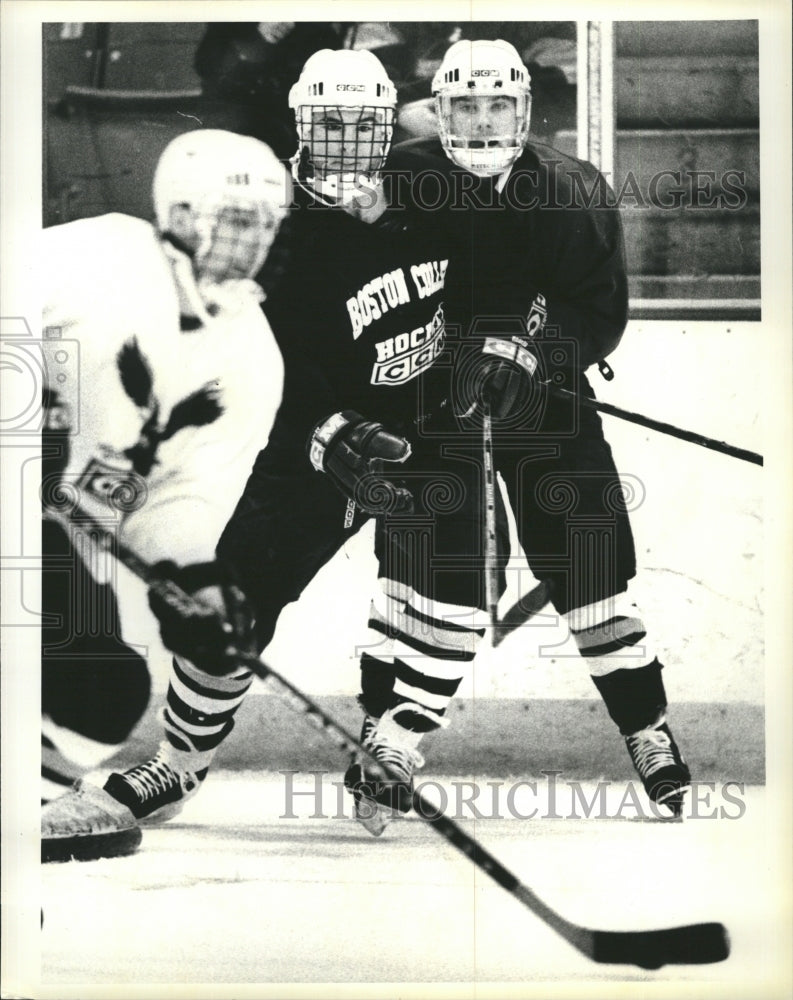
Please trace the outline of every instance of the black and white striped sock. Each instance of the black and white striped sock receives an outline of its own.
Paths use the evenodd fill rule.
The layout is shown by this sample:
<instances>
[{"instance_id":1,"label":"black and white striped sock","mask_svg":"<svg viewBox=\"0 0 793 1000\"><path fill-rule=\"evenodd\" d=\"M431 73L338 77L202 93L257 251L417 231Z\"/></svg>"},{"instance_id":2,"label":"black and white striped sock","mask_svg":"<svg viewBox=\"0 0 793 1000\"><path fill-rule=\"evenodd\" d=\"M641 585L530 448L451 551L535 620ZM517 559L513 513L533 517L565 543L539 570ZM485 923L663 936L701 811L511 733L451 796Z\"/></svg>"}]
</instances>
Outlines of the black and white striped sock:
<instances>
[{"instance_id":1,"label":"black and white striped sock","mask_svg":"<svg viewBox=\"0 0 793 1000\"><path fill-rule=\"evenodd\" d=\"M220 677L208 675L183 658L174 656L163 716L167 740L173 749L190 754L189 770L198 772L208 767L216 750L233 729L235 714L242 703L253 681L253 673L244 667L229 675Z\"/></svg>"},{"instance_id":2,"label":"black and white striped sock","mask_svg":"<svg viewBox=\"0 0 793 1000\"><path fill-rule=\"evenodd\" d=\"M592 677L605 675L615 670L639 668L655 659L655 653L646 641L647 630L640 611L626 591L606 599L569 611L564 615L580 653L586 662Z\"/></svg>"},{"instance_id":3,"label":"black and white striped sock","mask_svg":"<svg viewBox=\"0 0 793 1000\"><path fill-rule=\"evenodd\" d=\"M647 629L637 605L625 591L605 600L572 610L565 615L576 643L607 709L624 737L662 722L667 705L661 672L662 666L647 639Z\"/></svg>"},{"instance_id":4,"label":"black and white striped sock","mask_svg":"<svg viewBox=\"0 0 793 1000\"><path fill-rule=\"evenodd\" d=\"M370 715L377 717L400 703L411 702L428 711L438 725L476 653L483 634L487 616L481 610L448 604L425 597L394 581L381 581L382 591L372 601L369 622L369 647L361 656L362 686L361 703Z\"/></svg>"}]
</instances>

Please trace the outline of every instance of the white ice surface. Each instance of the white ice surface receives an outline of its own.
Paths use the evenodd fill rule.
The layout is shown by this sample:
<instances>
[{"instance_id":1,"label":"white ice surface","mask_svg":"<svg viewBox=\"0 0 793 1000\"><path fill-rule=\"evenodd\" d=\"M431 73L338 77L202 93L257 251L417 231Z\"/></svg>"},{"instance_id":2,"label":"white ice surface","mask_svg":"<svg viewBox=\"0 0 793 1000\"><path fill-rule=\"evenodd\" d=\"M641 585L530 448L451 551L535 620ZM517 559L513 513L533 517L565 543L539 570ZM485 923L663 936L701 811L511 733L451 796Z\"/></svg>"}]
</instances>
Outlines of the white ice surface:
<instances>
[{"instance_id":1,"label":"white ice surface","mask_svg":"<svg viewBox=\"0 0 793 1000\"><path fill-rule=\"evenodd\" d=\"M770 903L775 876L774 853L766 850L766 803L763 789L747 788L738 807L716 792L701 790L696 808L689 800L684 823L658 821L644 804L644 819L631 806L620 808L625 786L609 788L605 818L570 818L571 792L559 793L553 819L544 787L515 803L522 814L537 806L538 817L520 820L508 815L505 788L501 793L501 818L473 819L465 806L458 814L463 825L555 910L574 922L601 929L645 929L715 920L727 924L733 946L729 960L713 966L669 966L657 971L595 964L580 954L419 819L397 822L378 840L340 814L330 774L320 810L327 818L313 818L314 798L295 796L288 820L284 780L278 774L216 773L180 816L163 827L146 829L140 852L129 858L43 866L42 996L79 996L81 983L136 986L157 983L263 984L290 983L466 983L577 984L688 984L702 997L708 983L721 996L761 994L776 955ZM294 790L311 791L314 785L304 776ZM454 788L444 783L449 802L454 803Z\"/></svg>"}]
</instances>

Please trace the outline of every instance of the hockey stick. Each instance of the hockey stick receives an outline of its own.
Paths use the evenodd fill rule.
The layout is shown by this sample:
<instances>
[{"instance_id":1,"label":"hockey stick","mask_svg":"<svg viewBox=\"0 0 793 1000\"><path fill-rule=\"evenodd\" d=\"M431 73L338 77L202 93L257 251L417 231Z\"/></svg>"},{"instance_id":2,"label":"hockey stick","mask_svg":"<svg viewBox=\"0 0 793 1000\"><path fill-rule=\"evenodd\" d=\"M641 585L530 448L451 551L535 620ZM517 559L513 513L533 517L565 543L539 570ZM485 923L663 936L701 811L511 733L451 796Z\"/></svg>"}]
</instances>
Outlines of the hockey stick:
<instances>
[{"instance_id":1,"label":"hockey stick","mask_svg":"<svg viewBox=\"0 0 793 1000\"><path fill-rule=\"evenodd\" d=\"M675 426L616 406L549 383L544 383L557 397L573 399L586 407L621 419L739 459L757 465L763 466L763 455L690 431Z\"/></svg>"},{"instance_id":2,"label":"hockey stick","mask_svg":"<svg viewBox=\"0 0 793 1000\"><path fill-rule=\"evenodd\" d=\"M484 542L485 600L493 636L498 626L498 578L495 491L496 487L492 431L492 420L489 407L485 407L482 426L483 463L484 481Z\"/></svg>"},{"instance_id":3,"label":"hockey stick","mask_svg":"<svg viewBox=\"0 0 793 1000\"><path fill-rule=\"evenodd\" d=\"M494 647L500 645L504 638L517 628L525 624L545 606L549 599L549 587L542 581L511 607L501 620L498 616L498 582L496 512L495 498L497 489L493 445L491 414L488 407L483 414L482 434L484 482L483 528L485 548L485 591L486 609L489 615L491 640Z\"/></svg>"},{"instance_id":4,"label":"hockey stick","mask_svg":"<svg viewBox=\"0 0 793 1000\"><path fill-rule=\"evenodd\" d=\"M491 632L493 647L499 646L504 639L518 628L526 624L541 611L550 600L551 588L547 581L541 581L528 593L524 595L506 611L503 617L495 622Z\"/></svg>"},{"instance_id":5,"label":"hockey stick","mask_svg":"<svg viewBox=\"0 0 793 1000\"><path fill-rule=\"evenodd\" d=\"M453 820L439 812L417 791L413 791L412 804L418 816L582 954L595 962L615 964L631 964L648 969L656 969L668 964L708 964L726 960L730 951L727 929L720 923L713 922L646 931L607 931L588 928L571 922L557 913ZM389 767L376 759L359 741L312 699L262 660L252 654L240 653L239 660L294 709L304 716L343 752L359 754L369 760L383 777L392 780L402 780ZM70 512L48 510L46 514L70 531L74 528L86 530L96 544L111 552L126 567L145 582L150 583L159 579L152 567L84 511L75 505Z\"/></svg>"}]
</instances>

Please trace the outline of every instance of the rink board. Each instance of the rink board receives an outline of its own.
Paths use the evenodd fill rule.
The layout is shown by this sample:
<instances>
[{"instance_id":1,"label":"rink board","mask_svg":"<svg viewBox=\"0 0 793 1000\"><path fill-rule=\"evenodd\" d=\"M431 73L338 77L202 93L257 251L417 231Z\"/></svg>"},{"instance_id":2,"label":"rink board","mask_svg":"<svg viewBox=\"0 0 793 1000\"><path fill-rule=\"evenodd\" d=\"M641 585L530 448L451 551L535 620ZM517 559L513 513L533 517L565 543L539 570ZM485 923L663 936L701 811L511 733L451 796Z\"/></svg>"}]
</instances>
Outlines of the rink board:
<instances>
[{"instance_id":1,"label":"rink board","mask_svg":"<svg viewBox=\"0 0 793 1000\"><path fill-rule=\"evenodd\" d=\"M539 777L544 770L556 770L573 779L629 779L634 773L623 743L600 702L575 699L542 699L529 701L503 698L461 699L451 703L449 729L426 738L421 747L428 761L424 774L458 775L480 773ZM677 703L669 720L697 780L736 781L759 785L765 781L764 752L764 714L762 706L746 703L689 703ZM278 699L254 690L240 710L235 730L218 752L217 763L224 768L311 771L344 769L345 757L327 738ZM115 762L131 766L147 756L162 736L156 713L150 711ZM316 699L354 735L358 735L362 715L353 696L330 695Z\"/></svg>"}]
</instances>

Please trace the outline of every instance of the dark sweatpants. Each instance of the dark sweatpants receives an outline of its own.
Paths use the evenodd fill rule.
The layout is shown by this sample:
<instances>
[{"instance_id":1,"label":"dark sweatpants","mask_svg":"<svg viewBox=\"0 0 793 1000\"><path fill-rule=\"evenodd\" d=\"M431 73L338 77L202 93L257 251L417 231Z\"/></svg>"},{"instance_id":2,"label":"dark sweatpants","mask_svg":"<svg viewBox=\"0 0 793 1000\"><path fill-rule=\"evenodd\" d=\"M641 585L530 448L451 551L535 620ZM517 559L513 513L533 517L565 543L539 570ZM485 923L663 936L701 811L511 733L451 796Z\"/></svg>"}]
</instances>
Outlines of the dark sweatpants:
<instances>
[{"instance_id":1,"label":"dark sweatpants","mask_svg":"<svg viewBox=\"0 0 793 1000\"><path fill-rule=\"evenodd\" d=\"M598 414L568 398L562 400L538 386L524 422L494 429L495 463L504 480L517 525L518 536L535 577L551 583L552 602L559 613L591 604L623 592L637 571L633 536L617 470ZM593 395L584 375L570 378L578 393Z\"/></svg>"},{"instance_id":2,"label":"dark sweatpants","mask_svg":"<svg viewBox=\"0 0 793 1000\"><path fill-rule=\"evenodd\" d=\"M297 599L310 581L352 534L370 518L358 510L351 514L348 502L327 475L311 469L303 451L272 441L260 455L237 507L221 537L216 554L232 566L255 611L260 649L271 640L281 610ZM442 438L426 437L414 441L411 458L393 473L412 490L416 501L415 514L377 517L375 546L380 576L405 584L431 600L473 608L485 608L481 499L481 456L477 450L463 447L448 455ZM505 518L499 511L500 530L504 533Z\"/></svg>"}]
</instances>

